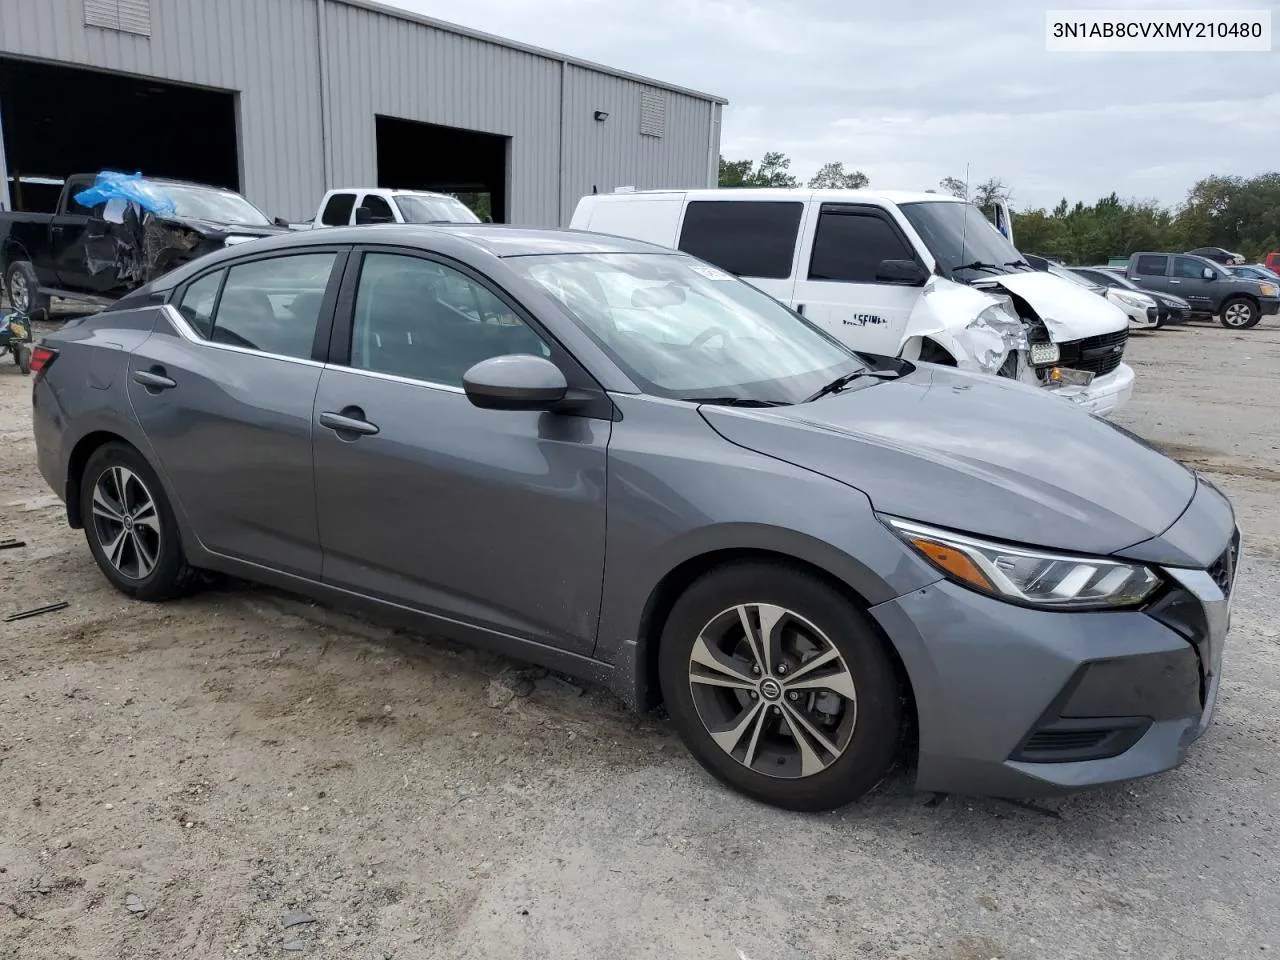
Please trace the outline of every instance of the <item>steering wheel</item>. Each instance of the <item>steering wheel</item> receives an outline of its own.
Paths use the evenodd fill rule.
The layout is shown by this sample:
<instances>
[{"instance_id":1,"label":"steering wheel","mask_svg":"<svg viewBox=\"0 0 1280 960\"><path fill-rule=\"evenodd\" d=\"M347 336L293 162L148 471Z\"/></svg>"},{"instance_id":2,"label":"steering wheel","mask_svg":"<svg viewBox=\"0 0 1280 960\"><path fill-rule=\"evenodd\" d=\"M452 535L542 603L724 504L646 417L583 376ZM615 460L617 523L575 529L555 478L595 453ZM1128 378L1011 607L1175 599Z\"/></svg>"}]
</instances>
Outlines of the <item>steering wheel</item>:
<instances>
[{"instance_id":1,"label":"steering wheel","mask_svg":"<svg viewBox=\"0 0 1280 960\"><path fill-rule=\"evenodd\" d=\"M688 345L688 349L695 349L703 345L712 338L718 335L726 339L729 337L729 331L721 327L710 327L697 335Z\"/></svg>"}]
</instances>

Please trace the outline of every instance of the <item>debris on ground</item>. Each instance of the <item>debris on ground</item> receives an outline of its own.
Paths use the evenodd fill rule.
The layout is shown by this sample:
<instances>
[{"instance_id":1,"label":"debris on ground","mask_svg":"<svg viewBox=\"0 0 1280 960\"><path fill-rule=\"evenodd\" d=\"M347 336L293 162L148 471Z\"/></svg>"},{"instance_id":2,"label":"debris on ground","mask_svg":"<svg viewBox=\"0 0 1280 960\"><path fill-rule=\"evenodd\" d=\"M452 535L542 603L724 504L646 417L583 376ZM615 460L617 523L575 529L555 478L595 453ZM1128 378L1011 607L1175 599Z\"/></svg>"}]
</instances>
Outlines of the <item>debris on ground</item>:
<instances>
[{"instance_id":1,"label":"debris on ground","mask_svg":"<svg viewBox=\"0 0 1280 960\"><path fill-rule=\"evenodd\" d=\"M12 622L62 610L69 607L69 602L63 601L59 601L50 604L17 612L5 617L4 622Z\"/></svg>"},{"instance_id":2,"label":"debris on ground","mask_svg":"<svg viewBox=\"0 0 1280 960\"><path fill-rule=\"evenodd\" d=\"M125 897L125 905L129 912L136 914L140 914L145 912L146 908L140 897L136 894L130 893Z\"/></svg>"},{"instance_id":3,"label":"debris on ground","mask_svg":"<svg viewBox=\"0 0 1280 960\"><path fill-rule=\"evenodd\" d=\"M315 918L305 911L296 909L290 911L284 915L282 922L282 927L286 929L303 924L315 923Z\"/></svg>"},{"instance_id":4,"label":"debris on ground","mask_svg":"<svg viewBox=\"0 0 1280 960\"><path fill-rule=\"evenodd\" d=\"M7 537L9 538L0 538L0 550L18 548L26 546L26 541L17 539L17 538Z\"/></svg>"}]
</instances>

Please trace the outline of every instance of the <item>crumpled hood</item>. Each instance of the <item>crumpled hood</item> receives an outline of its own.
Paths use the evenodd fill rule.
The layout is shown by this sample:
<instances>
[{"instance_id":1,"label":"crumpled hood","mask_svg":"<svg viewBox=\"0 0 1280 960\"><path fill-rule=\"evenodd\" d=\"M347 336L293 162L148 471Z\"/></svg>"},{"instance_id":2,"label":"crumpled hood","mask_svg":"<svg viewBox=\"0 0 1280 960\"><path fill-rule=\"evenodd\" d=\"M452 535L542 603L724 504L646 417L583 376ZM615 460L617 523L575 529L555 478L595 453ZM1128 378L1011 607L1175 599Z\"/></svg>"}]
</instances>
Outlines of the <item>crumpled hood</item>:
<instances>
[{"instance_id":1,"label":"crumpled hood","mask_svg":"<svg viewBox=\"0 0 1280 960\"><path fill-rule=\"evenodd\" d=\"M1026 301L1044 323L1054 341L1061 343L1128 329L1128 318L1124 312L1105 298L1084 287L1045 272L1028 271L989 277L975 285L985 287L988 280L992 286L1000 287Z\"/></svg>"},{"instance_id":2,"label":"crumpled hood","mask_svg":"<svg viewBox=\"0 0 1280 960\"><path fill-rule=\"evenodd\" d=\"M274 225L257 225L229 224L193 218L168 215L156 218L165 223L182 226L206 235L237 235L259 237L271 236L290 232L288 228Z\"/></svg>"},{"instance_id":3,"label":"crumpled hood","mask_svg":"<svg viewBox=\"0 0 1280 960\"><path fill-rule=\"evenodd\" d=\"M830 477L865 492L877 511L997 539L1092 554L1108 554L1164 533L1180 516L1194 495L1197 481L1191 472L1138 439L1034 386L923 364L903 378L887 381L859 380L846 392L811 403L762 409L702 405L700 412L713 429L735 444Z\"/></svg>"}]
</instances>

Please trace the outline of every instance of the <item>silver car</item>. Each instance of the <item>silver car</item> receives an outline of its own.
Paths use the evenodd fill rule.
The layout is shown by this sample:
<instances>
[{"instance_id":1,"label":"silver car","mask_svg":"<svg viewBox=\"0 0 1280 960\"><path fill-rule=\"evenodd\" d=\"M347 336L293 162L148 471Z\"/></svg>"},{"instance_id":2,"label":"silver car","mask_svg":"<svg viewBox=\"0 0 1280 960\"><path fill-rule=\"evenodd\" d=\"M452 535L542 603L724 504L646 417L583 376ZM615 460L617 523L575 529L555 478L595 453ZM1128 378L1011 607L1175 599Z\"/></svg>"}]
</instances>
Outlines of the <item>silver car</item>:
<instances>
[{"instance_id":1,"label":"silver car","mask_svg":"<svg viewBox=\"0 0 1280 960\"><path fill-rule=\"evenodd\" d=\"M33 351L35 427L40 467L110 582L138 600L168 600L199 584L199 571L223 571L478 644L600 682L640 710L664 703L692 755L721 781L768 804L811 811L843 805L875 787L899 757L913 753L919 788L1024 797L1138 777L1175 767L1214 713L1238 546L1232 506L1213 486L1130 435L1026 385L893 358L856 354L750 285L691 257L633 241L583 233L494 227L385 225L289 234L207 255L47 338Z\"/></svg>"}]
</instances>

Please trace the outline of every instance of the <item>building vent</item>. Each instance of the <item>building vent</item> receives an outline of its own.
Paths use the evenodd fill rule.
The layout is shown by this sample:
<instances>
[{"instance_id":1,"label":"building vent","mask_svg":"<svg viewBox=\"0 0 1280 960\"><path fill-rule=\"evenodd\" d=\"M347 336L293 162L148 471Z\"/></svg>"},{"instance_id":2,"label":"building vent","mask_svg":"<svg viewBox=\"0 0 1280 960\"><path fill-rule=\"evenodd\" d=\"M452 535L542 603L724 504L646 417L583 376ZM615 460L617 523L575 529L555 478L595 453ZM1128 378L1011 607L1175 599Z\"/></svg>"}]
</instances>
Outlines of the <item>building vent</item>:
<instances>
[{"instance_id":1,"label":"building vent","mask_svg":"<svg viewBox=\"0 0 1280 960\"><path fill-rule=\"evenodd\" d=\"M639 131L641 135L663 138L665 131L666 95L657 91L643 91L641 95L641 110Z\"/></svg>"},{"instance_id":2,"label":"building vent","mask_svg":"<svg viewBox=\"0 0 1280 960\"><path fill-rule=\"evenodd\" d=\"M84 0L84 25L121 31L151 37L151 0Z\"/></svg>"}]
</instances>

